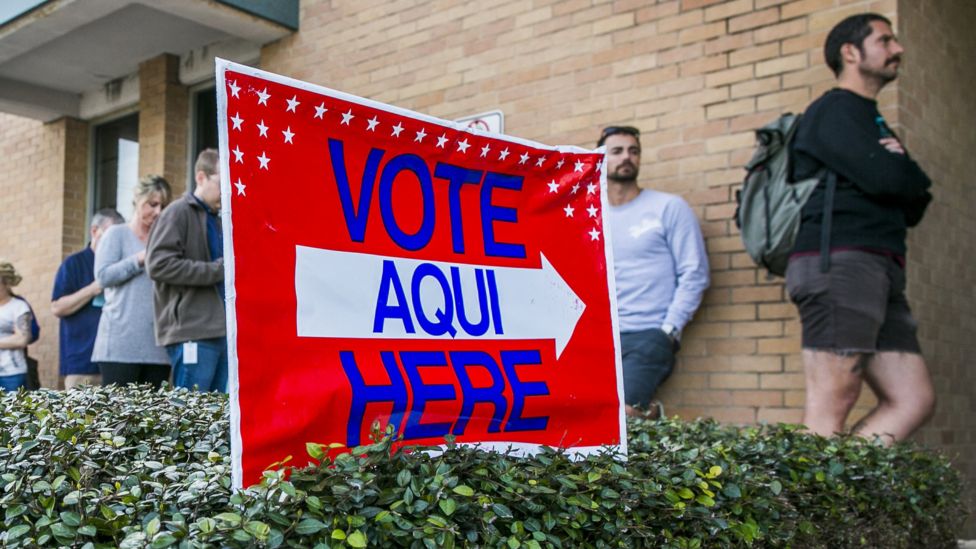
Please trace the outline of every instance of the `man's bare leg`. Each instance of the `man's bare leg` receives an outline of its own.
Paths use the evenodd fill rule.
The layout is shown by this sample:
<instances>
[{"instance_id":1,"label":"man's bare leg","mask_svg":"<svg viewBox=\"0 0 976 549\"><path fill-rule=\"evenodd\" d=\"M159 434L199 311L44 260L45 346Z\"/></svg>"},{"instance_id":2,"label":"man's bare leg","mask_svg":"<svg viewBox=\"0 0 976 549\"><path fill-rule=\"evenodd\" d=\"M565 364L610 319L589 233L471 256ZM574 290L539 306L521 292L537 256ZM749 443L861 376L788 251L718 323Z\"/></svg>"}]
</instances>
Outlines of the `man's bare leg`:
<instances>
[{"instance_id":1,"label":"man's bare leg","mask_svg":"<svg viewBox=\"0 0 976 549\"><path fill-rule=\"evenodd\" d=\"M922 356L918 354L898 352L878 352L869 360L865 373L865 379L878 398L878 405L855 428L855 433L868 438L879 437L887 444L907 438L931 416L935 405L935 394L929 372Z\"/></svg>"},{"instance_id":2,"label":"man's bare leg","mask_svg":"<svg viewBox=\"0 0 976 549\"><path fill-rule=\"evenodd\" d=\"M833 352L804 349L802 353L806 383L806 397L803 422L808 428L810 432L828 437L843 431L846 419L857 400L861 390L863 375L862 369L858 367L862 354L841 355Z\"/></svg>"}]
</instances>

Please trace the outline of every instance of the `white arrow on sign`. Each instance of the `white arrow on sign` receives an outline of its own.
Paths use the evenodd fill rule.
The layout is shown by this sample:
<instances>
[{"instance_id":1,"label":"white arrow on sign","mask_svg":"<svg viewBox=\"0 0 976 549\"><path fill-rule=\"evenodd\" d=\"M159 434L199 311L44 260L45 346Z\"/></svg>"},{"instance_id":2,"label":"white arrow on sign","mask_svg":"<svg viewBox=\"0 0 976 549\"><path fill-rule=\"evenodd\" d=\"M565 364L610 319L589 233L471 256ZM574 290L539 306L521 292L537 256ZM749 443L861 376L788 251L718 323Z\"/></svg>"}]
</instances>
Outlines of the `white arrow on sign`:
<instances>
[{"instance_id":1,"label":"white arrow on sign","mask_svg":"<svg viewBox=\"0 0 976 549\"><path fill-rule=\"evenodd\" d=\"M542 254L540 268L491 267L380 256L296 246L295 283L297 302L297 331L299 337L390 339L555 339L557 359L572 337L576 326L585 309L585 305ZM433 265L450 284L452 267L458 270L465 317L469 323L481 323L476 270L493 273L497 295L499 318L493 318L486 332L480 335L469 334L463 329L458 317L461 312L455 305L450 321L454 334L430 335L418 324L418 313L433 322L448 321L445 314L447 299L453 300L457 289L451 284L447 291L433 276L421 276L418 286L420 310L416 307L412 289L415 270L425 264L424 272L429 274ZM385 262L392 262L404 294L404 303L399 303L395 292L390 292L384 305L408 307L414 330L411 334L402 319L385 318L379 333L374 328ZM493 297L487 283L483 286L491 303Z\"/></svg>"}]
</instances>

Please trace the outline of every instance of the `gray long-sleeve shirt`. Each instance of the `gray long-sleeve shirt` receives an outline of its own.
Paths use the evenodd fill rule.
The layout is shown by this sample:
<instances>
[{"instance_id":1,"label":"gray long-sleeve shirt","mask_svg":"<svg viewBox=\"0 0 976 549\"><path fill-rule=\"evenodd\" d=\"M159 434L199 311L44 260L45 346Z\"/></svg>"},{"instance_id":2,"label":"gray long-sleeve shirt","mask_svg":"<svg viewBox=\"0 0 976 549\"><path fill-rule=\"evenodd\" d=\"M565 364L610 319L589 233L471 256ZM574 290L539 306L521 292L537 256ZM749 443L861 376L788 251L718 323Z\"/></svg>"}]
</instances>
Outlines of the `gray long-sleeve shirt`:
<instances>
[{"instance_id":1,"label":"gray long-sleeve shirt","mask_svg":"<svg viewBox=\"0 0 976 549\"><path fill-rule=\"evenodd\" d=\"M169 364L169 359L165 349L156 345L153 327L154 317L152 299L152 283L143 267L139 265L136 255L146 247L127 225L116 225L109 228L99 241L95 256L95 277L105 290L105 302L98 328L92 356L92 362L111 362L153 364Z\"/></svg>"},{"instance_id":2,"label":"gray long-sleeve shirt","mask_svg":"<svg viewBox=\"0 0 976 549\"><path fill-rule=\"evenodd\" d=\"M622 205L609 207L608 214L611 231L610 238L613 250L619 326L622 332L640 331L669 324L681 331L693 316L709 283L709 268L706 250L697 218L685 201L675 195L644 189L634 200Z\"/></svg>"}]
</instances>

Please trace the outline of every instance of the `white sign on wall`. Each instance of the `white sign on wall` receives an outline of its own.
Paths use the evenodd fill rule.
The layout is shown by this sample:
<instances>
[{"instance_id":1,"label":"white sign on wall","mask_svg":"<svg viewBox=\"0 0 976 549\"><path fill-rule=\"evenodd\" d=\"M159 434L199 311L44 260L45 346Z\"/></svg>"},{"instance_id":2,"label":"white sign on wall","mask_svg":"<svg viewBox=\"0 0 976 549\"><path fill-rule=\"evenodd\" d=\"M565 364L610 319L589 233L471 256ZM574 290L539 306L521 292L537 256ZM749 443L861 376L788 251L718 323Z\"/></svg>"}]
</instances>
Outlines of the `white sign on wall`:
<instances>
[{"instance_id":1,"label":"white sign on wall","mask_svg":"<svg viewBox=\"0 0 976 549\"><path fill-rule=\"evenodd\" d=\"M480 131L504 134L504 116L501 110L495 110L457 119L456 118L455 122Z\"/></svg>"}]
</instances>

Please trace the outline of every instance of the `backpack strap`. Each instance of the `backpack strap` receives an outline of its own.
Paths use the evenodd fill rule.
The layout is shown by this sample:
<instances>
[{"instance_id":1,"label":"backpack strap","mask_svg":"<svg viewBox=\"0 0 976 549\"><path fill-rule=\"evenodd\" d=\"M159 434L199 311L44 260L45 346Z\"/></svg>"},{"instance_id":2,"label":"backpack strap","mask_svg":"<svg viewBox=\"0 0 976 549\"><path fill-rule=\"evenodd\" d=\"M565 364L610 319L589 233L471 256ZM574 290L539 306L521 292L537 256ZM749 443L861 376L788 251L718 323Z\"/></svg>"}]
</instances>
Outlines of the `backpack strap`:
<instances>
[{"instance_id":1,"label":"backpack strap","mask_svg":"<svg viewBox=\"0 0 976 549\"><path fill-rule=\"evenodd\" d=\"M832 226L832 216L835 190L837 185L837 177L835 172L828 169L826 176L826 184L824 200L824 207L822 217L820 247L820 269L821 273L827 273L830 266L830 241Z\"/></svg>"}]
</instances>

